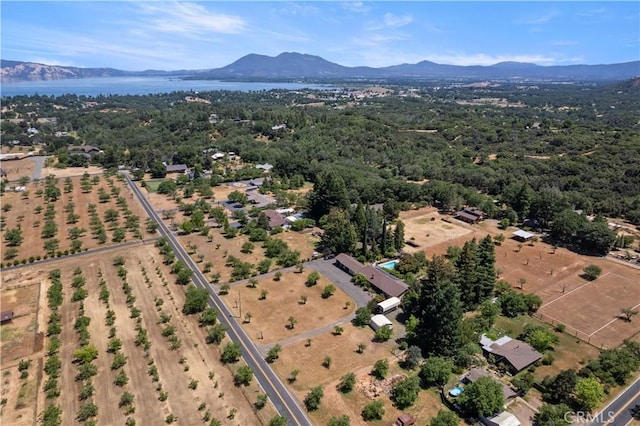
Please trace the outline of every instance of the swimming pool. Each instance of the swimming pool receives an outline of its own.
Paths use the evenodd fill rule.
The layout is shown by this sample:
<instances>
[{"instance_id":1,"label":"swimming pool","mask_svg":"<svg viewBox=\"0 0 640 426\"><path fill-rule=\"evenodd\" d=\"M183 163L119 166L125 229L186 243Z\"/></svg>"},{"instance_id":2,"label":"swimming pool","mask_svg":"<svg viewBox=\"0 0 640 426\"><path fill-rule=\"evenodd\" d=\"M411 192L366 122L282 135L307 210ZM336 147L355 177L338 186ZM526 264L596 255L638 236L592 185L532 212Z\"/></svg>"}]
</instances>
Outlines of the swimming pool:
<instances>
[{"instance_id":1,"label":"swimming pool","mask_svg":"<svg viewBox=\"0 0 640 426\"><path fill-rule=\"evenodd\" d=\"M395 259L397 260L394 260L380 264L378 266L385 269L391 270L395 269L395 267L399 262L399 260Z\"/></svg>"},{"instance_id":2,"label":"swimming pool","mask_svg":"<svg viewBox=\"0 0 640 426\"><path fill-rule=\"evenodd\" d=\"M461 387L457 386L449 390L449 394L453 397L456 397L460 395L463 391L463 390Z\"/></svg>"}]
</instances>

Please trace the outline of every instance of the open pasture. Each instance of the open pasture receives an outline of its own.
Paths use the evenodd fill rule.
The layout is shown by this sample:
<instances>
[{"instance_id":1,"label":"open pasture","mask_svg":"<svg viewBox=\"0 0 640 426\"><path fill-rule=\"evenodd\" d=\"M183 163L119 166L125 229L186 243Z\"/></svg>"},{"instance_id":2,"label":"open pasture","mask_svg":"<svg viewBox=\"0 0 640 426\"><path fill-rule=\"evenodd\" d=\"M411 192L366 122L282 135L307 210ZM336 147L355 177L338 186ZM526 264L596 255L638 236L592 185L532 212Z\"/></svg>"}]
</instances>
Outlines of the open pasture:
<instances>
[{"instance_id":1,"label":"open pasture","mask_svg":"<svg viewBox=\"0 0 640 426\"><path fill-rule=\"evenodd\" d=\"M340 323L343 327L350 326L351 315L355 309L355 303L343 291L336 287L335 293L327 298L322 298L321 294L325 286L330 284L329 280L321 275L316 285L307 288L305 282L311 271L306 269L301 274L290 270L284 272L279 281L275 281L272 273L259 280L256 288L250 288L245 281L231 287L230 293L222 298L229 308L239 316L244 328L257 344L267 345L279 342L283 345L288 341L304 339L304 333L328 326L332 330L334 324ZM297 321L292 329L288 327L290 316ZM263 289L268 292L265 299L260 300ZM301 300L302 296L306 297L306 303ZM252 316L246 319L247 312Z\"/></svg>"}]
</instances>

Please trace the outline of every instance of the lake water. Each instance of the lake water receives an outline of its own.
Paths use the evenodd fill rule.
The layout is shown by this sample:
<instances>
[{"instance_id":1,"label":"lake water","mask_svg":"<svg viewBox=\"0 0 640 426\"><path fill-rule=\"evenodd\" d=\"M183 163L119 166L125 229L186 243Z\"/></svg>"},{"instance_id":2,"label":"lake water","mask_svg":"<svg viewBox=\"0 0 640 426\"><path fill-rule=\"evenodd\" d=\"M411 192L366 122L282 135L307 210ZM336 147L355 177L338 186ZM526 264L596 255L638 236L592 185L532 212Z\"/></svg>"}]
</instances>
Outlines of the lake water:
<instances>
[{"instance_id":1,"label":"lake water","mask_svg":"<svg viewBox=\"0 0 640 426\"><path fill-rule=\"evenodd\" d=\"M276 89L298 90L306 88L310 89L329 90L334 88L324 85L301 83L249 82L230 82L211 80L182 80L177 78L163 77L107 77L103 78L70 79L45 81L34 81L11 83L3 83L0 87L0 96L5 97L21 95L51 95L58 96L66 94L72 94L89 96L106 95L140 95L166 93L177 91L211 91L220 90L249 92Z\"/></svg>"}]
</instances>

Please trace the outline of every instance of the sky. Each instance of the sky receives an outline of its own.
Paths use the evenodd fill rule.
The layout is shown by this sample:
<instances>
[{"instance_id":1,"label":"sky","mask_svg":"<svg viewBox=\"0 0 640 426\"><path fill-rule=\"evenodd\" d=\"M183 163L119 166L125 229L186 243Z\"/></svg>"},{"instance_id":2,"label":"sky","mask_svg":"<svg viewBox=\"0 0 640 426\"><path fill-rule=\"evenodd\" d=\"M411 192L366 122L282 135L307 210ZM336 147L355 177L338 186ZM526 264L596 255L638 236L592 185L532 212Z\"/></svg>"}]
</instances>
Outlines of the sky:
<instances>
[{"instance_id":1,"label":"sky","mask_svg":"<svg viewBox=\"0 0 640 426\"><path fill-rule=\"evenodd\" d=\"M2 0L0 4L1 28L1 58L50 64L85 67L107 67L135 71L149 69L168 70L220 68L250 53L275 56L283 52L296 52L316 55L341 65L380 67L427 60L442 64L465 65L490 65L504 61L530 62L540 65L605 64L640 60L640 2L636 1L500 1L496 2L474 1L392 1L319 2L305 1L115 1L22 1Z\"/></svg>"}]
</instances>

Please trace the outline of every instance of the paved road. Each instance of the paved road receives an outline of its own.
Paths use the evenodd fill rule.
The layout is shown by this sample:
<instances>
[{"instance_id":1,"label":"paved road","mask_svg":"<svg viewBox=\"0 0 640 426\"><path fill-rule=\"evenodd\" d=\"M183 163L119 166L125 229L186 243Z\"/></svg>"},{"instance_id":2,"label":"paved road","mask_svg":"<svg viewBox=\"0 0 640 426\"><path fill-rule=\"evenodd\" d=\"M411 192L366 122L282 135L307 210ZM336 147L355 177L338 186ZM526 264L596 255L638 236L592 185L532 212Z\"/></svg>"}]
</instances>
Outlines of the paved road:
<instances>
[{"instance_id":1,"label":"paved road","mask_svg":"<svg viewBox=\"0 0 640 426\"><path fill-rule=\"evenodd\" d=\"M256 379L267 394L278 412L287 418L288 425L312 425L302 408L269 366L262 356L260 352L236 320L231 312L221 300L215 288L207 280L166 225L134 182L130 178L125 172L127 182L149 216L159 224L159 231L162 236L166 237L173 249L178 260L182 260L193 272L192 279L196 287L206 289L210 291L209 304L220 312L219 321L227 327L227 333L231 340L240 344L243 350L243 357L248 365L252 368Z\"/></svg>"},{"instance_id":2,"label":"paved road","mask_svg":"<svg viewBox=\"0 0 640 426\"><path fill-rule=\"evenodd\" d=\"M149 243L153 244L159 238L155 237L142 240L137 240L114 245L106 246L60 257L53 257L24 264L2 268L2 271L8 271L30 266L65 260L69 258L95 254L98 253L114 250L136 245L149 244Z\"/></svg>"},{"instance_id":3,"label":"paved road","mask_svg":"<svg viewBox=\"0 0 640 426\"><path fill-rule=\"evenodd\" d=\"M633 383L606 407L600 412L595 415L595 418L590 425L594 426L606 425L619 426L626 426L632 421L634 409L640 408L640 378Z\"/></svg>"},{"instance_id":4,"label":"paved road","mask_svg":"<svg viewBox=\"0 0 640 426\"><path fill-rule=\"evenodd\" d=\"M34 156L36 157L32 157L32 161L36 164L35 165L32 175L32 181L36 181L40 179L41 179L42 170L45 162L49 157L45 156Z\"/></svg>"}]
</instances>

